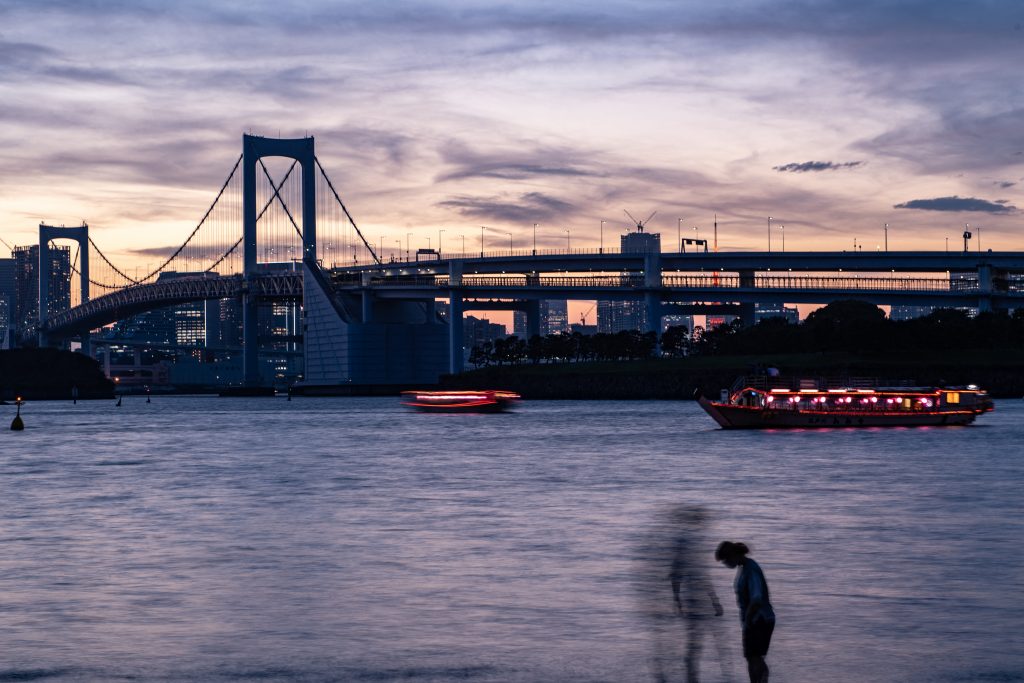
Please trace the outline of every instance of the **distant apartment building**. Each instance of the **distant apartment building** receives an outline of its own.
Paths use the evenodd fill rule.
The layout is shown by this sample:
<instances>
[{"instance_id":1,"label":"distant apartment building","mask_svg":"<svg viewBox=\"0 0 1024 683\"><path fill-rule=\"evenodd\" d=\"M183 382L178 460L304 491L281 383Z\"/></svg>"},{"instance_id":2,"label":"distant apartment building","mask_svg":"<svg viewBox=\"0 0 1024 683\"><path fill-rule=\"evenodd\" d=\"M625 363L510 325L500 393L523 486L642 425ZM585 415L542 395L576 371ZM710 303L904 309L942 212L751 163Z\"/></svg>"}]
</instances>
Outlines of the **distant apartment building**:
<instances>
[{"instance_id":1,"label":"distant apartment building","mask_svg":"<svg viewBox=\"0 0 1024 683\"><path fill-rule=\"evenodd\" d=\"M895 305L891 307L889 316L891 320L900 321L913 319L928 316L935 310L932 306L917 306Z\"/></svg>"},{"instance_id":2,"label":"distant apartment building","mask_svg":"<svg viewBox=\"0 0 1024 683\"><path fill-rule=\"evenodd\" d=\"M707 315L705 323L705 329L709 331L721 326L730 324L739 317L738 316L732 315Z\"/></svg>"},{"instance_id":3,"label":"distant apartment building","mask_svg":"<svg viewBox=\"0 0 1024 683\"><path fill-rule=\"evenodd\" d=\"M646 323L646 306L640 301L619 301L599 300L597 304L597 328L600 333L612 334L628 330L639 330L644 328Z\"/></svg>"},{"instance_id":4,"label":"distant apartment building","mask_svg":"<svg viewBox=\"0 0 1024 683\"><path fill-rule=\"evenodd\" d=\"M662 317L661 331L663 332L672 327L682 326L686 328L688 332L692 332L693 326L693 317L689 315L682 315L675 314L671 315L666 315Z\"/></svg>"},{"instance_id":5,"label":"distant apartment building","mask_svg":"<svg viewBox=\"0 0 1024 683\"><path fill-rule=\"evenodd\" d=\"M12 252L15 297L13 323L17 338L27 342L34 334L39 321L39 245L30 246L15 247ZM69 309L71 305L71 257L70 246L51 246L49 250L49 263L43 266L49 268L49 292L47 313L51 316Z\"/></svg>"},{"instance_id":6,"label":"distant apartment building","mask_svg":"<svg viewBox=\"0 0 1024 683\"><path fill-rule=\"evenodd\" d=\"M505 325L493 323L485 318L481 319L467 314L463 319L463 348L467 354L474 346L478 346L488 341L492 342L497 339L507 337L507 330Z\"/></svg>"},{"instance_id":7,"label":"distant apartment building","mask_svg":"<svg viewBox=\"0 0 1024 683\"><path fill-rule=\"evenodd\" d=\"M788 307L783 304L769 304L759 303L755 305L755 321L759 323L763 320L774 318L782 318L788 323L797 325L800 321L798 307Z\"/></svg>"},{"instance_id":8,"label":"distant apartment building","mask_svg":"<svg viewBox=\"0 0 1024 683\"><path fill-rule=\"evenodd\" d=\"M14 324L15 303L16 299L15 276L15 262L13 258L0 259L0 349L7 349L11 348L12 335Z\"/></svg>"},{"instance_id":9,"label":"distant apartment building","mask_svg":"<svg viewBox=\"0 0 1024 683\"><path fill-rule=\"evenodd\" d=\"M551 334L569 333L570 329L568 317L568 302L564 300L540 300L539 335L544 336ZM513 315L513 334L522 339L528 338L528 332L527 313L520 311L515 311Z\"/></svg>"}]
</instances>

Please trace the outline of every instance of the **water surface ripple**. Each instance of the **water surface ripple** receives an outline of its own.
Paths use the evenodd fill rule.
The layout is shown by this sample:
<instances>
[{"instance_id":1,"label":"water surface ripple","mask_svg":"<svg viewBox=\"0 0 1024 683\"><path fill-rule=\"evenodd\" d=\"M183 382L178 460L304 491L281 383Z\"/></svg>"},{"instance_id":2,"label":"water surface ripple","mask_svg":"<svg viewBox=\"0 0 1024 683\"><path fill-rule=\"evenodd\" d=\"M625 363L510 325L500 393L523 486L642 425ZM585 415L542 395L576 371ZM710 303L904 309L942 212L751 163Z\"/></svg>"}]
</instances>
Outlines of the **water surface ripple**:
<instances>
[{"instance_id":1,"label":"water surface ripple","mask_svg":"<svg viewBox=\"0 0 1024 683\"><path fill-rule=\"evenodd\" d=\"M651 631L638 597L638 548L663 533L656 524L672 505L703 506L710 516L701 552L727 614L708 627L702 681L743 680L730 573L709 556L717 539L746 540L768 576L779 622L768 659L775 681L1024 681L1024 570L1021 563L1024 402L1005 401L971 428L723 432L691 402L530 402L508 415L424 415L404 411L394 399L222 399L207 397L127 397L120 409L111 402L34 403L24 406L25 432L0 436L0 495L4 512L0 538L0 680L521 681L645 681L651 678ZM15 407L2 406L0 423L6 429Z\"/></svg>"}]
</instances>

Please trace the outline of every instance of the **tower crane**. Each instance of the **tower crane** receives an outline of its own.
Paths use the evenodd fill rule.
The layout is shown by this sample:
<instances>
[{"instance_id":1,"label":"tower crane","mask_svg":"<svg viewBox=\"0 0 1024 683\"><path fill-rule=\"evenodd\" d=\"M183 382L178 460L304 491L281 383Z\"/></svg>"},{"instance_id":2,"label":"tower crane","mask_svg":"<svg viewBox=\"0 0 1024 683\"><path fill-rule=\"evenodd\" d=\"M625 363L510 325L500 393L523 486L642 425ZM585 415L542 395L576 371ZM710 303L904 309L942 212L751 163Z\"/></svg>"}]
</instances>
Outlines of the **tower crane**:
<instances>
[{"instance_id":1,"label":"tower crane","mask_svg":"<svg viewBox=\"0 0 1024 683\"><path fill-rule=\"evenodd\" d=\"M581 325L586 326L586 316L592 312L596 306L596 302L590 306L585 312L581 314L581 318L580 321Z\"/></svg>"}]
</instances>

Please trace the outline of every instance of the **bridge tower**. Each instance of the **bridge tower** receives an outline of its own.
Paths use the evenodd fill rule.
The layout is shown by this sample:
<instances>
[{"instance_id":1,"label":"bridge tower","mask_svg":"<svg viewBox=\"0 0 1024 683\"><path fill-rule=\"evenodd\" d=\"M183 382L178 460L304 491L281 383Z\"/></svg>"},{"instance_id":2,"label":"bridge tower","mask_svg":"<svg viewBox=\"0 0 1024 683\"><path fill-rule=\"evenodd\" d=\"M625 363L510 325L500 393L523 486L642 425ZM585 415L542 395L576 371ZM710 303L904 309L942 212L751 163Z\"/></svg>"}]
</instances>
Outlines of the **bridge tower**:
<instances>
[{"instance_id":1,"label":"bridge tower","mask_svg":"<svg viewBox=\"0 0 1024 683\"><path fill-rule=\"evenodd\" d=\"M246 281L257 273L257 229L256 164L264 157L282 157L294 159L301 166L302 182L302 222L303 264L315 269L317 258L316 229L316 164L313 137L290 139L279 139L248 135L243 135L243 277ZM255 386L259 384L257 301L246 285L243 289L243 375L245 386Z\"/></svg>"},{"instance_id":2,"label":"bridge tower","mask_svg":"<svg viewBox=\"0 0 1024 683\"><path fill-rule=\"evenodd\" d=\"M76 241L79 247L80 297L82 305L89 301L89 247L88 226L84 221L81 226L51 226L40 223L39 228L38 269L38 323L39 327L38 342L40 347L48 346L47 335L42 331L45 323L49 316L50 294L50 241L57 239L67 239ZM89 352L89 343L87 334L83 333L81 341L84 354Z\"/></svg>"}]
</instances>

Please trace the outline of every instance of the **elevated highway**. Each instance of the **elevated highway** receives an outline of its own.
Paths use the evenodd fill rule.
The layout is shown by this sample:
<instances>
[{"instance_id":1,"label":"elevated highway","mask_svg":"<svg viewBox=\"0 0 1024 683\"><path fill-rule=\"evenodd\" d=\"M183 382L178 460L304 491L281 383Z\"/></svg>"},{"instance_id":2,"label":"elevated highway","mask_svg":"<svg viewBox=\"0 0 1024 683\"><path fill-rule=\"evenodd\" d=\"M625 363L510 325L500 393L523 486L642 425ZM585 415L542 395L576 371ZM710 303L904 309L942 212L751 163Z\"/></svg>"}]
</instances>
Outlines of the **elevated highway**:
<instances>
[{"instance_id":1,"label":"elevated highway","mask_svg":"<svg viewBox=\"0 0 1024 683\"><path fill-rule=\"evenodd\" d=\"M547 299L641 300L648 309L648 330L657 331L661 316L677 312L730 311L753 323L755 303L827 303L836 299L855 298L877 304L975 308L981 310L1024 308L1024 252L953 253L943 252L836 253L822 252L753 253L735 252L712 254L607 253L517 254L339 268L323 272L307 263L303 269L226 276L206 275L184 276L122 289L50 317L43 330L52 337L71 337L147 310L207 299L237 298L251 301L286 298L303 300L311 276L343 325L438 323L434 302L441 298L449 303L450 369L461 369L462 314L469 310L525 310L531 334L539 330L539 301Z\"/></svg>"}]
</instances>

